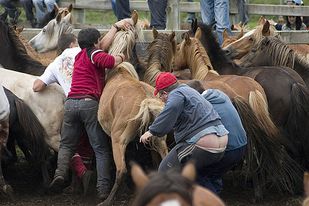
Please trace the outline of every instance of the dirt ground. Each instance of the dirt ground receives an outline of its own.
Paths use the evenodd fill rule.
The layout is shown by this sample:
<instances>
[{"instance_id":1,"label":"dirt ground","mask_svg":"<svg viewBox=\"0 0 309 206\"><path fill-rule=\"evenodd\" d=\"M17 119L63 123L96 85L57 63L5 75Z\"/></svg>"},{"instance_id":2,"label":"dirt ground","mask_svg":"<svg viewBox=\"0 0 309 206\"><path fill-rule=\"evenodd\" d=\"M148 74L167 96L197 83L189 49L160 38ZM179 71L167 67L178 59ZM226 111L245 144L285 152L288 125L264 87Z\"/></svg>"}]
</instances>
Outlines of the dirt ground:
<instances>
[{"instance_id":1,"label":"dirt ground","mask_svg":"<svg viewBox=\"0 0 309 206\"><path fill-rule=\"evenodd\" d=\"M8 200L0 196L0 205L15 206L31 206L35 205L50 206L67 206L71 205L80 206L85 205L90 206L98 204L95 197L86 198L80 195L63 194L59 195L51 195L45 194L42 191L40 184L40 174L34 170L26 163L21 164L9 167L5 172L6 179L13 187L15 194L14 200ZM233 186L231 179L229 178L224 181L225 185L221 197L227 205L234 206L300 206L303 198L300 196L284 194L280 194L274 191L265 192L265 197L263 201L258 203L255 203L252 189L244 184L237 186ZM119 196L114 205L119 206L124 206L129 205L129 201L133 196L133 192L127 192Z\"/></svg>"}]
</instances>

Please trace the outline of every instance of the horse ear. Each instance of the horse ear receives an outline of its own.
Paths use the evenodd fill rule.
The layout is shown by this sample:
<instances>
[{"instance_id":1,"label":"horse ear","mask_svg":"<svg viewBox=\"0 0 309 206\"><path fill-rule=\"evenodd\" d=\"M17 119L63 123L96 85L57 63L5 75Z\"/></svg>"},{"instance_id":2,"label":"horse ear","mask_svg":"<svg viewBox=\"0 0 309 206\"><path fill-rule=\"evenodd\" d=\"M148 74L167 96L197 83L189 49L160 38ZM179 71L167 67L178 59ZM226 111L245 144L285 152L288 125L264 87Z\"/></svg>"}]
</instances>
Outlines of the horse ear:
<instances>
[{"instance_id":1,"label":"horse ear","mask_svg":"<svg viewBox=\"0 0 309 206\"><path fill-rule=\"evenodd\" d=\"M224 29L223 34L223 40L230 38L229 37L229 33L228 35L227 29Z\"/></svg>"},{"instance_id":2,"label":"horse ear","mask_svg":"<svg viewBox=\"0 0 309 206\"><path fill-rule=\"evenodd\" d=\"M198 27L198 22L196 18L195 17L191 24L191 30L195 33Z\"/></svg>"},{"instance_id":3,"label":"horse ear","mask_svg":"<svg viewBox=\"0 0 309 206\"><path fill-rule=\"evenodd\" d=\"M71 3L68 8L68 10L70 13L73 9L73 5Z\"/></svg>"},{"instance_id":4,"label":"horse ear","mask_svg":"<svg viewBox=\"0 0 309 206\"><path fill-rule=\"evenodd\" d=\"M238 34L237 39L240 39L244 34L244 27L242 25L240 33Z\"/></svg>"},{"instance_id":5,"label":"horse ear","mask_svg":"<svg viewBox=\"0 0 309 206\"><path fill-rule=\"evenodd\" d=\"M156 39L158 36L158 32L153 26L153 29L152 30L154 39Z\"/></svg>"},{"instance_id":6,"label":"horse ear","mask_svg":"<svg viewBox=\"0 0 309 206\"><path fill-rule=\"evenodd\" d=\"M186 44L190 44L191 42L191 40L189 35L186 31L186 33L184 33L184 37L185 41Z\"/></svg>"},{"instance_id":7,"label":"horse ear","mask_svg":"<svg viewBox=\"0 0 309 206\"><path fill-rule=\"evenodd\" d=\"M195 36L194 37L198 39L201 39L202 33L200 27L198 27L195 33Z\"/></svg>"},{"instance_id":8,"label":"horse ear","mask_svg":"<svg viewBox=\"0 0 309 206\"><path fill-rule=\"evenodd\" d=\"M173 31L169 36L170 41L173 41L175 36L175 31Z\"/></svg>"},{"instance_id":9,"label":"horse ear","mask_svg":"<svg viewBox=\"0 0 309 206\"><path fill-rule=\"evenodd\" d=\"M183 169L181 174L183 174L181 175L192 181L194 181L196 177L196 173L195 166L193 162L188 162L190 163L187 163Z\"/></svg>"},{"instance_id":10,"label":"horse ear","mask_svg":"<svg viewBox=\"0 0 309 206\"><path fill-rule=\"evenodd\" d=\"M143 189L148 182L149 182L149 179L140 166L135 163L131 163L131 175L134 182L138 189L139 190Z\"/></svg>"},{"instance_id":11,"label":"horse ear","mask_svg":"<svg viewBox=\"0 0 309 206\"><path fill-rule=\"evenodd\" d=\"M261 16L258 21L258 25L263 25L265 22L265 17L263 16Z\"/></svg>"},{"instance_id":12,"label":"horse ear","mask_svg":"<svg viewBox=\"0 0 309 206\"><path fill-rule=\"evenodd\" d=\"M262 33L263 36L269 36L270 34L270 25L269 21L266 20L266 21L263 26Z\"/></svg>"},{"instance_id":13,"label":"horse ear","mask_svg":"<svg viewBox=\"0 0 309 206\"><path fill-rule=\"evenodd\" d=\"M135 26L138 20L138 12L135 10L133 10L131 16L132 19L134 23Z\"/></svg>"}]
</instances>

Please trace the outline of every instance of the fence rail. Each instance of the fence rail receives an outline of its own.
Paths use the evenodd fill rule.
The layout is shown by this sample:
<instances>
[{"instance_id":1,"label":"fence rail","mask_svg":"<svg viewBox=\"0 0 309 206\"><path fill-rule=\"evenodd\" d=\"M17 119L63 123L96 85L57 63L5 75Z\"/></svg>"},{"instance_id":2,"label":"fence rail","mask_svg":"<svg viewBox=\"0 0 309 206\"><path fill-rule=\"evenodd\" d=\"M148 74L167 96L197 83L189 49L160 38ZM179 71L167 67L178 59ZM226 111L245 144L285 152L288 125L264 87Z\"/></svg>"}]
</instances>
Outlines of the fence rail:
<instances>
[{"instance_id":1,"label":"fence rail","mask_svg":"<svg viewBox=\"0 0 309 206\"><path fill-rule=\"evenodd\" d=\"M309 31L291 31L293 32L285 31L278 31L284 42L288 43L289 44L308 44L309 42ZM25 38L30 39L38 33L39 33L40 29L37 29L25 28L22 33L22 34ZM153 40L152 31L150 30L147 30L143 31L145 42L148 43L152 41ZM181 34L187 31L185 30L175 30L177 42L181 42ZM105 29L99 29L99 31L103 34L104 34L109 30ZM171 30L159 30L159 32L171 33ZM81 29L74 29L73 33L77 35L80 30ZM232 32L236 34L239 32Z\"/></svg>"},{"instance_id":2,"label":"fence rail","mask_svg":"<svg viewBox=\"0 0 309 206\"><path fill-rule=\"evenodd\" d=\"M248 4L248 10L249 14L260 15L274 15L281 16L279 15L288 16L305 16L309 14L309 6L282 5L256 4ZM176 30L180 28L180 12L200 12L200 2L184 2L177 0L168 0L167 15L167 28ZM65 6L72 2L74 9L73 13L78 24L83 24L85 19L85 10L89 9L98 10L112 10L111 2L108 0L65 0L60 3ZM130 5L131 9L135 9L139 11L149 11L148 5L146 1L130 1ZM236 4L236 0L230 0L230 12L231 16L235 16L238 12Z\"/></svg>"}]
</instances>

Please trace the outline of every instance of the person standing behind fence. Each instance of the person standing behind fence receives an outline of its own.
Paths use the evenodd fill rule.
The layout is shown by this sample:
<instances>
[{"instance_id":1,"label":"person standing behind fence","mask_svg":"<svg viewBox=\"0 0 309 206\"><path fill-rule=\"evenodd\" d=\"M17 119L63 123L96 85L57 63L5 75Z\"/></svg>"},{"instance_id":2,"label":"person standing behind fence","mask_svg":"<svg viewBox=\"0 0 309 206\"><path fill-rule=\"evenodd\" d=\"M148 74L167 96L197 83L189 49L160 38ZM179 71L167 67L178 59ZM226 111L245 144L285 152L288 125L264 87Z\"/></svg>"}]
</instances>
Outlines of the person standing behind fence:
<instances>
[{"instance_id":1,"label":"person standing behind fence","mask_svg":"<svg viewBox=\"0 0 309 206\"><path fill-rule=\"evenodd\" d=\"M114 13L118 20L119 21L126 18L130 18L131 14L130 9L130 5L129 0L111 0L112 6L112 10L113 8Z\"/></svg>"},{"instance_id":2,"label":"person standing behind fence","mask_svg":"<svg viewBox=\"0 0 309 206\"><path fill-rule=\"evenodd\" d=\"M246 25L249 21L248 11L247 7L246 0L237 0L238 13L239 17L239 21L242 25Z\"/></svg>"},{"instance_id":3,"label":"person standing behind fence","mask_svg":"<svg viewBox=\"0 0 309 206\"><path fill-rule=\"evenodd\" d=\"M285 19L286 23L282 25L282 29L283 31L298 30L305 30L307 29L306 25L302 22L302 18L299 16L285 16ZM287 5L301 5L301 1L299 0L294 0L290 1L287 1Z\"/></svg>"},{"instance_id":4,"label":"person standing behind fence","mask_svg":"<svg viewBox=\"0 0 309 206\"><path fill-rule=\"evenodd\" d=\"M223 31L226 29L230 34L231 30L230 27L229 14L229 0L201 0L200 2L201 10L202 22L208 25L214 25L216 30L219 44L221 45L223 41Z\"/></svg>"},{"instance_id":5,"label":"person standing behind fence","mask_svg":"<svg viewBox=\"0 0 309 206\"><path fill-rule=\"evenodd\" d=\"M56 1L54 0L32 0L33 4L35 8L36 18L38 25L40 25L44 18L47 13L51 13L53 10L56 3Z\"/></svg>"},{"instance_id":6,"label":"person standing behind fence","mask_svg":"<svg viewBox=\"0 0 309 206\"><path fill-rule=\"evenodd\" d=\"M157 29L158 30L164 30L166 27L166 16L167 0L148 0L148 4L151 15L151 19L150 26L152 29L153 27Z\"/></svg>"}]
</instances>

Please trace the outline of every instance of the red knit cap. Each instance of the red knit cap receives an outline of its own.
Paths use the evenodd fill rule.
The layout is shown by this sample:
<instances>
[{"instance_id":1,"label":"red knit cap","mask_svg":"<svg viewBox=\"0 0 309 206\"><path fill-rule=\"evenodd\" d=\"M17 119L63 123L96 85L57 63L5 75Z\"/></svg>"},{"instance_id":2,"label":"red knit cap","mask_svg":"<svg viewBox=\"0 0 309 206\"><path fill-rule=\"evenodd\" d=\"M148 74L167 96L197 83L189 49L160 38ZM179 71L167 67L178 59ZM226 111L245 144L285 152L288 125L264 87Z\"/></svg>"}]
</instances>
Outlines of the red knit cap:
<instances>
[{"instance_id":1,"label":"red knit cap","mask_svg":"<svg viewBox=\"0 0 309 206\"><path fill-rule=\"evenodd\" d=\"M176 76L169 72L162 72L157 76L156 81L156 85L154 93L155 97L159 91L168 87L172 85L177 82Z\"/></svg>"}]
</instances>

